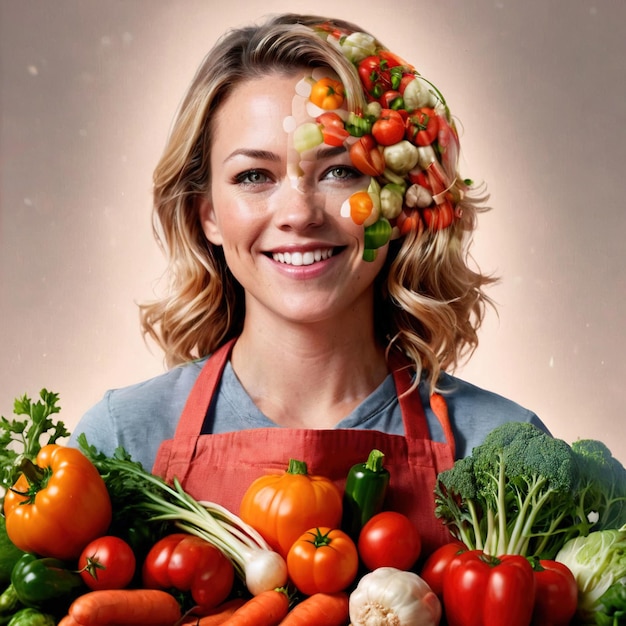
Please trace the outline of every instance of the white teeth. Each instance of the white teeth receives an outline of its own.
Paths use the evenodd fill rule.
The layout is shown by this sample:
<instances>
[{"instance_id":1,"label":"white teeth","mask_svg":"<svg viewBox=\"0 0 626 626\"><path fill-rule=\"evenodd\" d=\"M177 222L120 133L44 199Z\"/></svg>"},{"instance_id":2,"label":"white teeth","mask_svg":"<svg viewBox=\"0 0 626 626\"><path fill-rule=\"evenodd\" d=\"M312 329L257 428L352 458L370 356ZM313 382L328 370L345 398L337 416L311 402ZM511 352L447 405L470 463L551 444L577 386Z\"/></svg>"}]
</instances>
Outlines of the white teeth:
<instances>
[{"instance_id":1,"label":"white teeth","mask_svg":"<svg viewBox=\"0 0 626 626\"><path fill-rule=\"evenodd\" d=\"M272 256L275 261L286 264L295 266L310 265L316 262L330 258L333 253L332 247L325 249L317 249L313 251L299 252L278 252L273 254Z\"/></svg>"}]
</instances>

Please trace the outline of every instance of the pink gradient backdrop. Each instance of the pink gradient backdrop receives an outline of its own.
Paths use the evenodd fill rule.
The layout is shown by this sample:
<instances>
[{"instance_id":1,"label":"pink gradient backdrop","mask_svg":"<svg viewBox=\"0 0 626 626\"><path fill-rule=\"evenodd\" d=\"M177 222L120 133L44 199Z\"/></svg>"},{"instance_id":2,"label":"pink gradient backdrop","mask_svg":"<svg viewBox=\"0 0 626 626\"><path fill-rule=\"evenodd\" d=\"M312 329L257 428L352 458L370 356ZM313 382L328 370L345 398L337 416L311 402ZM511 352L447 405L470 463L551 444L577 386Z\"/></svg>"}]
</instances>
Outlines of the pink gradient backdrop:
<instances>
[{"instance_id":1,"label":"pink gradient backdrop","mask_svg":"<svg viewBox=\"0 0 626 626\"><path fill-rule=\"evenodd\" d=\"M504 278L491 294L499 304L499 317L491 314L481 333L482 343L471 362L459 372L465 378L510 397L537 412L556 435L570 441L580 437L601 438L626 463L624 430L626 254L624 250L626 145L626 41L623 35L626 3L573 0L484 1L480 0L295 1L119 0L0 0L1 91L0 352L0 414L11 414L13 397L45 387L60 393L64 419L70 428L107 388L132 383L163 371L161 356L148 350L140 336L135 302L150 297L164 264L150 233L150 179L176 107L201 58L222 31L269 13L289 10L334 15L358 21L438 85L461 123L465 175L487 183L495 210L483 217L473 253L480 265Z\"/></svg>"}]
</instances>

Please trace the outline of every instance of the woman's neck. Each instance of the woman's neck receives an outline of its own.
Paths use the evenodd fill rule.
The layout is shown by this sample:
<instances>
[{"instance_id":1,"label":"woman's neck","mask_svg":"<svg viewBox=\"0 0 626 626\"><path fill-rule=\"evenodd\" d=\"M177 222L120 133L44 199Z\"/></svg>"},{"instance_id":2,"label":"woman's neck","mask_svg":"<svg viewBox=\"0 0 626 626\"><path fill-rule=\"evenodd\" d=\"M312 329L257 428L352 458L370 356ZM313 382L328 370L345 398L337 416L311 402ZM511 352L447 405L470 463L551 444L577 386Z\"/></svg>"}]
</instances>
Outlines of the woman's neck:
<instances>
[{"instance_id":1,"label":"woman's neck","mask_svg":"<svg viewBox=\"0 0 626 626\"><path fill-rule=\"evenodd\" d=\"M313 428L330 428L346 416L380 385L388 373L383 348L377 345L373 333L363 333L363 327L353 320L350 324L329 326L322 324L289 326L281 323L276 329L260 324L247 324L233 349L232 366L240 381L259 409L269 418L281 426Z\"/></svg>"}]
</instances>

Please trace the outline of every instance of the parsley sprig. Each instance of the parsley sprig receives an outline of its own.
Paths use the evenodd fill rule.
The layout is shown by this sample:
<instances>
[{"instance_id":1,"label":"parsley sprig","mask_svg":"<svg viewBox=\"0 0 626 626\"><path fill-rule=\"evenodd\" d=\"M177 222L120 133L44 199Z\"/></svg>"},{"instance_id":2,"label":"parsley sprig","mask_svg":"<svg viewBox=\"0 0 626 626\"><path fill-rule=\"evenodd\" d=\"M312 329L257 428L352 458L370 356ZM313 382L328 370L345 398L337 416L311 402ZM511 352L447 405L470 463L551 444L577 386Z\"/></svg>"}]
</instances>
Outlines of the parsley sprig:
<instances>
[{"instance_id":1,"label":"parsley sprig","mask_svg":"<svg viewBox=\"0 0 626 626\"><path fill-rule=\"evenodd\" d=\"M56 443L59 439L69 436L69 432L62 421L56 420L53 416L59 412L61 408L58 404L59 394L48 391L44 388L39 392L40 399L35 402L26 394L14 400L14 413L17 418L25 415L25 419L8 419L0 415L0 486L6 490L12 486L20 474L20 463L25 458L34 460L42 447L48 444Z\"/></svg>"}]
</instances>

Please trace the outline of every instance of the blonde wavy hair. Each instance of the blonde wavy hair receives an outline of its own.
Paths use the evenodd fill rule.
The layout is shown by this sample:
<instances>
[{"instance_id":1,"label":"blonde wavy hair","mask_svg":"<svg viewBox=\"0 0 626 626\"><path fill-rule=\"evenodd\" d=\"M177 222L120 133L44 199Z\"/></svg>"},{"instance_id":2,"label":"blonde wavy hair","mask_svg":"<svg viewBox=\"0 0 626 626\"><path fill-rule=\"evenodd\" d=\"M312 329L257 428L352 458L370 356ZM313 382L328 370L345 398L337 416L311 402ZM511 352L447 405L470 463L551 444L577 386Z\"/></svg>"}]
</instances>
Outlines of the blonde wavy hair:
<instances>
[{"instance_id":1,"label":"blonde wavy hair","mask_svg":"<svg viewBox=\"0 0 626 626\"><path fill-rule=\"evenodd\" d=\"M242 330L245 311L243 290L228 269L221 248L208 243L199 219L198 200L210 192L210 154L214 113L241 81L275 72L290 73L304 67L331 67L345 85L349 110L362 111L367 101L354 65L339 50L319 37L312 27L324 23L354 32L365 31L349 22L308 15L281 14L259 25L230 30L220 39L201 64L177 113L165 150L155 170L153 226L156 239L167 257L167 285L163 297L140 306L142 332L162 347L168 367L208 355ZM496 279L471 268L469 245L477 213L485 209L486 196L471 188L458 175L453 192L458 199L458 217L450 228L434 231L423 229L391 242L387 260L376 281L375 315L378 338L385 346L398 348L413 361L418 379L426 372L432 391L442 371L455 369L478 345L477 331L483 320L487 304L492 304L482 289Z\"/></svg>"}]
</instances>

